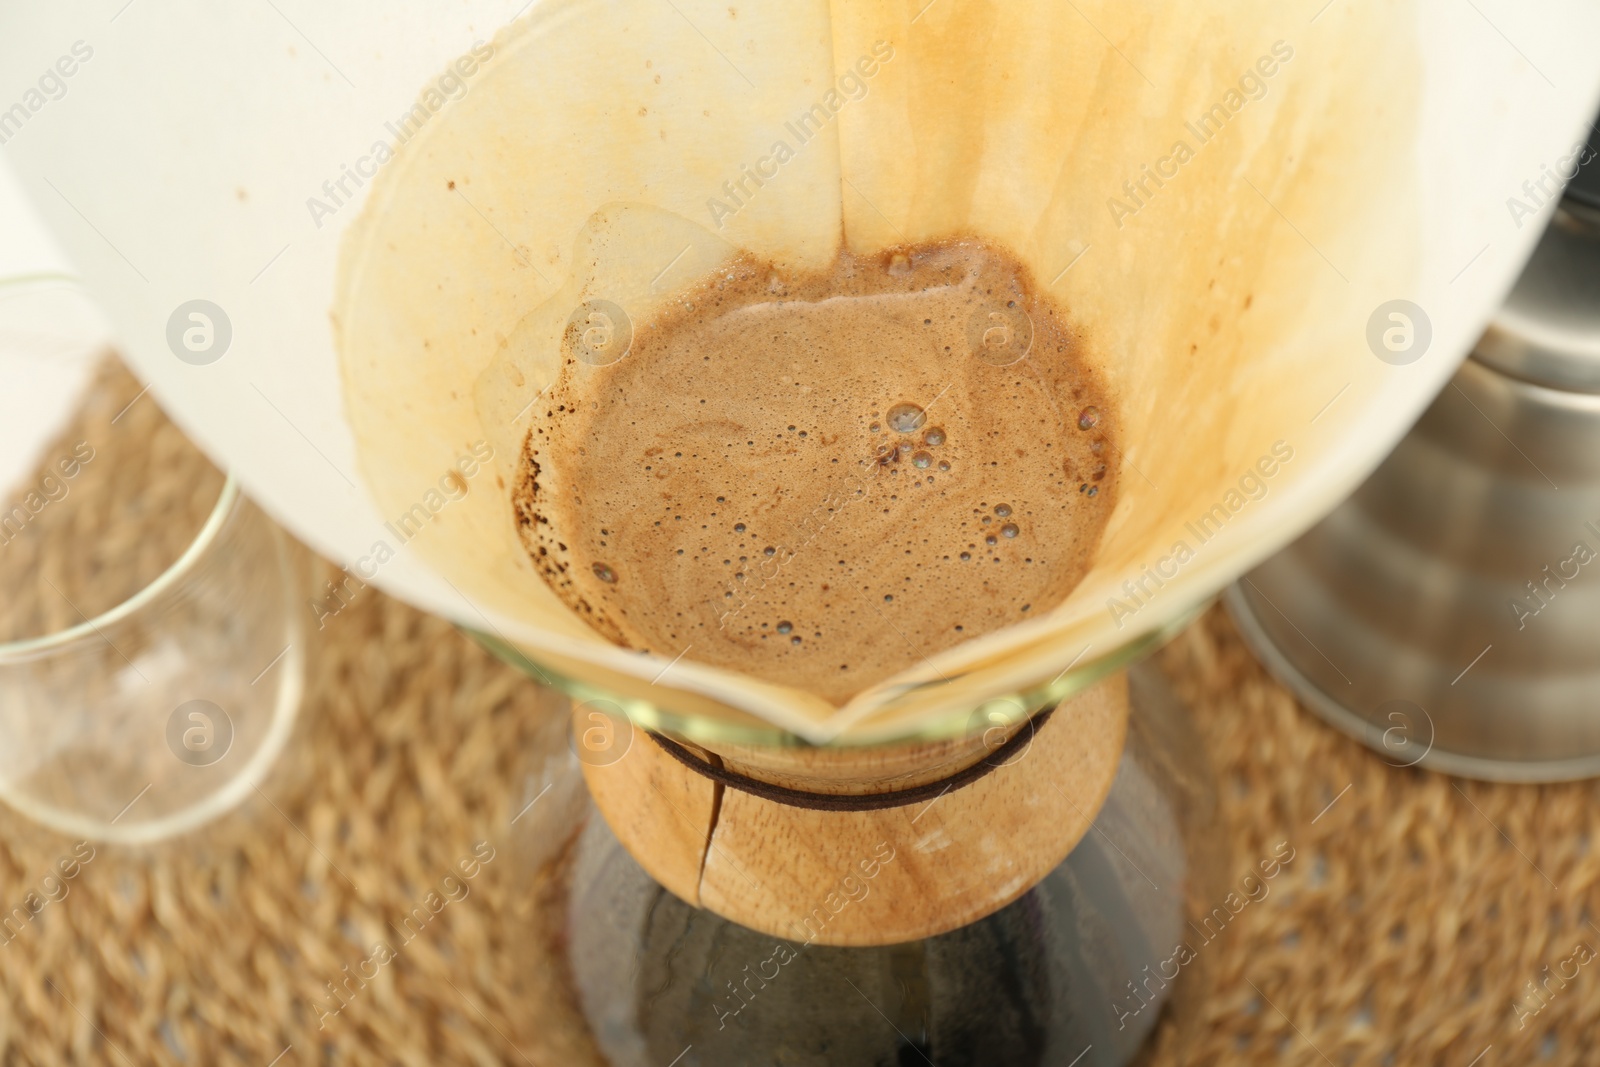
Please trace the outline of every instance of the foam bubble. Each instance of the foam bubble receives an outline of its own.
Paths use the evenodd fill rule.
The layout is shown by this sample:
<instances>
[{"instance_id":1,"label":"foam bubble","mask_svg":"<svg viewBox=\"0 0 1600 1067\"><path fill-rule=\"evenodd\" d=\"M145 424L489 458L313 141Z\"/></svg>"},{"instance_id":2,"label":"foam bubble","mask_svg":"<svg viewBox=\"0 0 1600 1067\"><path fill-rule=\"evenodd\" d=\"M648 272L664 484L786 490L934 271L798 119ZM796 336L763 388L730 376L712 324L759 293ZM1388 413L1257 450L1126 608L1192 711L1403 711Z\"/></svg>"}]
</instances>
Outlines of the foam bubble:
<instances>
[{"instance_id":1,"label":"foam bubble","mask_svg":"<svg viewBox=\"0 0 1600 1067\"><path fill-rule=\"evenodd\" d=\"M886 418L890 428L899 433L910 434L921 428L926 420L925 410L917 404L902 401L889 409Z\"/></svg>"}]
</instances>

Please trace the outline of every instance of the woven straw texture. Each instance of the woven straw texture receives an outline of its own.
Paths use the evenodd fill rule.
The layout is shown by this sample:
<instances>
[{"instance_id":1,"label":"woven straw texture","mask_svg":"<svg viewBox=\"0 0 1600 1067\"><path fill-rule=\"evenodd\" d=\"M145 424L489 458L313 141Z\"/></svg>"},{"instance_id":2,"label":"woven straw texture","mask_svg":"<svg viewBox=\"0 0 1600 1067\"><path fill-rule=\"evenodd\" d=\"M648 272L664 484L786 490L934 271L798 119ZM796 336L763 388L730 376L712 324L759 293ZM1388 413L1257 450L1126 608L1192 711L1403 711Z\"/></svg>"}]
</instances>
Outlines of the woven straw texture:
<instances>
[{"instance_id":1,"label":"woven straw texture","mask_svg":"<svg viewBox=\"0 0 1600 1067\"><path fill-rule=\"evenodd\" d=\"M273 772L236 811L192 835L141 850L97 845L58 898L0 935L0 1062L54 1064L568 1064L585 1062L539 922L537 878L520 864L515 817L531 798L532 752L549 748L565 702L492 658L450 626L364 588L309 630L307 693L295 736ZM1162 653L1162 663L1192 710L1215 766L1235 883L1284 841L1296 851L1265 899L1246 908L1204 951L1214 964L1199 1037L1180 1050L1166 1033L1155 1064L1589 1064L1600 1041L1600 933L1589 923L1600 863L1590 843L1600 821L1595 785L1497 787L1393 767L1313 719L1252 660L1226 616L1214 608ZM220 479L156 408L127 374L112 364L82 414L44 460L89 440L96 457L18 538L0 546L0 621L10 637L69 622L44 576L88 612L108 606L151 577L200 526ZM334 1016L325 983L338 981L462 862L484 856L464 898L449 904ZM76 845L0 807L0 908L24 906ZM161 515L171 541L117 556L114 530ZM306 600L325 598L334 568L305 556Z\"/></svg>"}]
</instances>

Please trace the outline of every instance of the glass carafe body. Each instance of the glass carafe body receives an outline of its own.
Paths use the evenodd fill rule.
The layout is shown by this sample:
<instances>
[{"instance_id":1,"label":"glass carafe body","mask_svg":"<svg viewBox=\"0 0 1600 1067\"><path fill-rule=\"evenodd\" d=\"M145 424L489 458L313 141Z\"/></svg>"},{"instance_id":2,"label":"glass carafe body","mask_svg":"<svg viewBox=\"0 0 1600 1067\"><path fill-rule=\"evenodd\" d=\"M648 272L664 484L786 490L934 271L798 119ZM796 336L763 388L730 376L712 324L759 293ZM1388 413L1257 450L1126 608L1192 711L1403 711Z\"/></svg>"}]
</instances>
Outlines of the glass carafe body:
<instances>
[{"instance_id":1,"label":"glass carafe body","mask_svg":"<svg viewBox=\"0 0 1600 1067\"><path fill-rule=\"evenodd\" d=\"M617 1067L719 1067L750 1064L846 1067L908 1064L1115 1067L1140 1061L1160 1028L1175 1042L1194 1024L1194 997L1209 963L1200 930L1219 893L1222 841L1214 826L1214 785L1194 730L1157 669L1148 663L1132 669L1129 736L1112 786L1091 827L1063 862L1011 903L975 922L936 936L899 944L845 947L771 936L683 902L650 877L622 845L588 797L576 758L552 755L537 786L554 794L520 838L536 874L535 939L560 987L545 1006L566 1054ZM854 891L871 893L871 878L863 874ZM872 862L893 863L893 844Z\"/></svg>"}]
</instances>

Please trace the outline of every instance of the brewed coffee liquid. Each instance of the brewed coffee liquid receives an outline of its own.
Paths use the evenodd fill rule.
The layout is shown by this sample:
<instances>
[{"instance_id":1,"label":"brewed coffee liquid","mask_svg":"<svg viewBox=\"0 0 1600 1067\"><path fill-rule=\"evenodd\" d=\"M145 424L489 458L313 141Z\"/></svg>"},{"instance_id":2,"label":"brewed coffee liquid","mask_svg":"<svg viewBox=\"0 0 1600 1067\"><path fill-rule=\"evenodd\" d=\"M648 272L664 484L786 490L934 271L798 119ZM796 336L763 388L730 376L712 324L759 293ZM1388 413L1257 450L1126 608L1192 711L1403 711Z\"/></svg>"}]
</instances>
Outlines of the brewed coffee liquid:
<instances>
[{"instance_id":1,"label":"brewed coffee liquid","mask_svg":"<svg viewBox=\"0 0 1600 1067\"><path fill-rule=\"evenodd\" d=\"M840 701L944 648L1044 612L1061 602L1086 573L1114 504L1117 480L1111 400L1065 310L1046 301L1019 262L993 245L961 240L839 260L827 272L788 276L753 258L737 259L634 332L626 356L601 366L580 357L574 326L559 379L545 397L526 442L515 502L525 544L549 586L596 628L620 645L730 668Z\"/></svg>"}]
</instances>

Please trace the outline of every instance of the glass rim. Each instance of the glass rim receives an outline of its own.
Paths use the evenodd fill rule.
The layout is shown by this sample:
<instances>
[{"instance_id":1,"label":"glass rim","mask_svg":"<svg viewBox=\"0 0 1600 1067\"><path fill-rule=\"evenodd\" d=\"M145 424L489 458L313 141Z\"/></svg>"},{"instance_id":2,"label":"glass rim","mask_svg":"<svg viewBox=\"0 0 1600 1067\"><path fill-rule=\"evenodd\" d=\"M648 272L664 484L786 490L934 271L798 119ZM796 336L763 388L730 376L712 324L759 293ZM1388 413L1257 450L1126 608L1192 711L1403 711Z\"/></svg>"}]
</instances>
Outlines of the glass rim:
<instances>
[{"instance_id":1,"label":"glass rim","mask_svg":"<svg viewBox=\"0 0 1600 1067\"><path fill-rule=\"evenodd\" d=\"M40 653L52 652L88 636L103 637L102 629L120 622L137 612L185 578L212 546L241 494L239 484L232 472L227 472L219 495L201 528L179 557L146 585L112 607L67 628L20 640L0 643L0 665L36 657Z\"/></svg>"},{"instance_id":2,"label":"glass rim","mask_svg":"<svg viewBox=\"0 0 1600 1067\"><path fill-rule=\"evenodd\" d=\"M818 745L782 727L764 722L740 722L716 716L679 711L648 700L623 696L538 663L524 648L470 627L458 627L502 661L579 703L611 703L633 726L686 738L697 743L814 748L865 749L944 741L967 736L974 716L993 711L1010 724L1021 722L1072 697L1114 673L1127 668L1160 648L1195 620L1213 599L1208 597L1169 620L1086 662L1068 668L1049 681L1029 686L1011 687L976 701L972 707L937 715L892 731L855 738L846 735Z\"/></svg>"}]
</instances>

